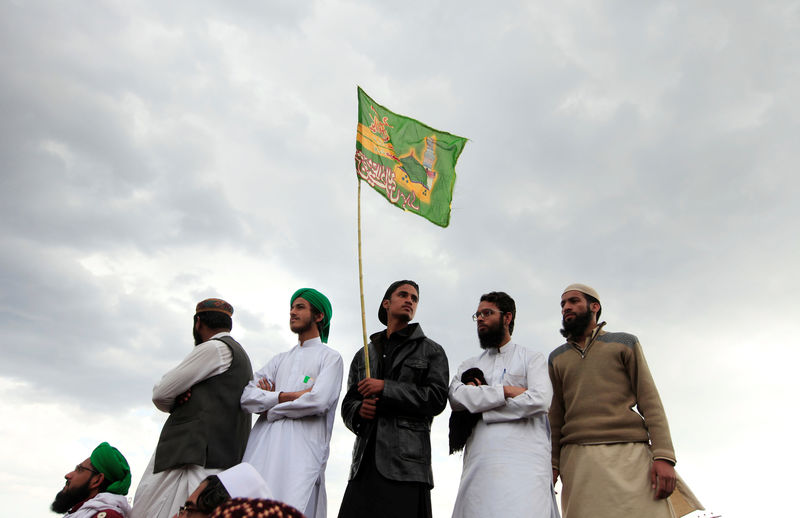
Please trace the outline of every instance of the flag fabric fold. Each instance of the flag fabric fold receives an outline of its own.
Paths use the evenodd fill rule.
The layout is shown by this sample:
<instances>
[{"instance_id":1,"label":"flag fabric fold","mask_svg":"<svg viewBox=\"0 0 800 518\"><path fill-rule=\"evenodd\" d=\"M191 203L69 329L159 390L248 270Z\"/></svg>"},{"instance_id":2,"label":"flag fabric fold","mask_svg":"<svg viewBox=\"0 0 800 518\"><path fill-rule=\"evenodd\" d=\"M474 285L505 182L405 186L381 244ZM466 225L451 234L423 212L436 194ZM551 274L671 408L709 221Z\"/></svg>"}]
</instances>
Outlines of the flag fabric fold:
<instances>
[{"instance_id":1,"label":"flag fabric fold","mask_svg":"<svg viewBox=\"0 0 800 518\"><path fill-rule=\"evenodd\" d=\"M355 161L358 178L380 193L392 204L404 210L415 213L442 227L448 227L453 191L456 177L455 166L467 139L434 129L412 118L399 115L376 103L359 86L358 91L358 120Z\"/></svg>"}]
</instances>

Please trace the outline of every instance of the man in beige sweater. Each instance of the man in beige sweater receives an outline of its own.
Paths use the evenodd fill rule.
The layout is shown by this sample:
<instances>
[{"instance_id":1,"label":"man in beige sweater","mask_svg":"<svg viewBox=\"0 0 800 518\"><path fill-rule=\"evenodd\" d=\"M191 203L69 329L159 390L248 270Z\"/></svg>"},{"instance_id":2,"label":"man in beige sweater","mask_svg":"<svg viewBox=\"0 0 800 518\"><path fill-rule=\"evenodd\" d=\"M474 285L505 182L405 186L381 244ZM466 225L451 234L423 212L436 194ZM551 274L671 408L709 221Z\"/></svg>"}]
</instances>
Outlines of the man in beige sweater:
<instances>
[{"instance_id":1,"label":"man in beige sweater","mask_svg":"<svg viewBox=\"0 0 800 518\"><path fill-rule=\"evenodd\" d=\"M600 297L594 289L582 284L572 284L564 290L561 299L563 334L567 341L551 353L548 364L554 393L549 414L551 424L553 481L562 478L562 511L564 518L637 516L652 518L681 516L693 509L703 509L688 489L683 486L674 469L676 460L665 412L638 339L629 333L610 333L603 330L605 322L597 323L601 312ZM671 499L677 485L679 489Z\"/></svg>"}]
</instances>

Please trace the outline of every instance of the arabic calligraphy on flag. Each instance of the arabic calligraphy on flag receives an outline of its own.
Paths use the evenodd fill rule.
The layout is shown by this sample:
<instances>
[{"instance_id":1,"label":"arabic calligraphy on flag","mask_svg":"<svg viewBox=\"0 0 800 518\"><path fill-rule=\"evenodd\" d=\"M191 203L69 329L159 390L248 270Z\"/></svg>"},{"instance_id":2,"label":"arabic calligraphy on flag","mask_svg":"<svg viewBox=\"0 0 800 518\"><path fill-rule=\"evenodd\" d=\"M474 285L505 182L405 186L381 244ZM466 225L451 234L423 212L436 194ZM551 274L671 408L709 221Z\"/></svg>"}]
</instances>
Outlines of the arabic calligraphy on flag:
<instances>
[{"instance_id":1,"label":"arabic calligraphy on flag","mask_svg":"<svg viewBox=\"0 0 800 518\"><path fill-rule=\"evenodd\" d=\"M359 113L356 144L355 163L358 177L384 196L392 204L404 210L413 212L444 228L449 224L451 204L456 175L455 166L467 139L434 129L414 119L396 114L375 102L359 86L358 91Z\"/></svg>"}]
</instances>

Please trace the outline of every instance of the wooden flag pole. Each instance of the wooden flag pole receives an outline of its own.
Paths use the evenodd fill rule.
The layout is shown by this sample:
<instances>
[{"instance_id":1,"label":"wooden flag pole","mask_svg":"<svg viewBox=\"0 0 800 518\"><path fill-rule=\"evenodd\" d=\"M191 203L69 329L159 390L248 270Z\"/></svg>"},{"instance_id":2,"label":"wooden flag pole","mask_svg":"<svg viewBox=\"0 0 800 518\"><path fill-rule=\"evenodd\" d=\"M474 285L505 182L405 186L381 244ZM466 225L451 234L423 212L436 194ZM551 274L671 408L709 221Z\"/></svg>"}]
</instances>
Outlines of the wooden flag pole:
<instances>
[{"instance_id":1,"label":"wooden flag pole","mask_svg":"<svg viewBox=\"0 0 800 518\"><path fill-rule=\"evenodd\" d=\"M358 246L358 258L359 280L360 294L361 314L364 356L365 364L365 370L366 378L370 378L370 365L367 338L365 316L364 295L363 280L362 257L361 234L361 181L357 174L356 179L358 186Z\"/></svg>"}]
</instances>

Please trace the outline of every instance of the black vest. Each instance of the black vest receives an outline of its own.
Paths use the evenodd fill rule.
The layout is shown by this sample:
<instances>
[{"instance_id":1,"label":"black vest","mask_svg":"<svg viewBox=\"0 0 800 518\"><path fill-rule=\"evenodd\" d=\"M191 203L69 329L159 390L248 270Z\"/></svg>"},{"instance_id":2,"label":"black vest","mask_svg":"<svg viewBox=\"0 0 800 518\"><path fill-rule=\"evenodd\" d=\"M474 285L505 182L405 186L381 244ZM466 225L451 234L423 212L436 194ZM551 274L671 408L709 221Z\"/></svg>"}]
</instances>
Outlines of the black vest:
<instances>
[{"instance_id":1,"label":"black vest","mask_svg":"<svg viewBox=\"0 0 800 518\"><path fill-rule=\"evenodd\" d=\"M188 402L173 409L162 430L156 450L154 468L155 473L193 463L211 469L225 469L242 461L251 426L251 415L240 408L240 399L244 388L252 377L252 367L248 356L240 344L227 335L216 339L225 343L232 350L232 363L227 371L204 380L191 387L191 396Z\"/></svg>"}]
</instances>

